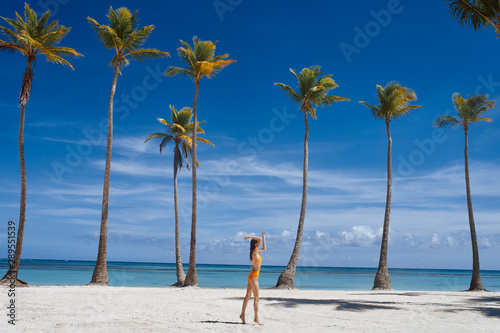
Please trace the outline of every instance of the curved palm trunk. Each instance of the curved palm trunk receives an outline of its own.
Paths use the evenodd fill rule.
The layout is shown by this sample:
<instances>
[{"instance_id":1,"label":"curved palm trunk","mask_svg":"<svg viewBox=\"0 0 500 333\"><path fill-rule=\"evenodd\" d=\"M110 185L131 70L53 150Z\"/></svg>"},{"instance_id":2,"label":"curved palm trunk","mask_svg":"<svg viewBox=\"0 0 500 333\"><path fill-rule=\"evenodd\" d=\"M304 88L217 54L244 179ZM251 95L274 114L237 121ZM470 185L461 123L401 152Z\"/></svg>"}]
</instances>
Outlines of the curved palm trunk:
<instances>
[{"instance_id":1,"label":"curved palm trunk","mask_svg":"<svg viewBox=\"0 0 500 333\"><path fill-rule=\"evenodd\" d=\"M386 120L386 127L388 139L388 148L387 171L387 191L385 212L380 254L378 270L377 271L374 282L373 290L377 290L379 289L384 290L391 289L391 284L387 262L389 231L389 225L391 204L392 188L392 141L390 133L389 122Z\"/></svg>"},{"instance_id":2,"label":"curved palm trunk","mask_svg":"<svg viewBox=\"0 0 500 333\"><path fill-rule=\"evenodd\" d=\"M116 65L114 72L114 76L110 93L108 112L107 146L103 192L102 210L100 232L98 252L97 258L91 282L88 284L93 284L108 285L107 258L106 260L107 252L107 233L108 211L109 197L110 175L113 129L113 99L115 94L118 75L119 75L119 65Z\"/></svg>"},{"instance_id":3,"label":"curved palm trunk","mask_svg":"<svg viewBox=\"0 0 500 333\"><path fill-rule=\"evenodd\" d=\"M20 162L21 184L20 212L19 219L19 224L17 230L17 234L16 247L13 260L8 271L2 279L1 281L9 281L16 280L16 283L23 284L28 284L25 282L18 279L18 273L22 251L23 240L25 224L26 208L26 173L24 147L24 134L25 112L26 104L29 98L32 85L33 75L33 68L34 64L33 60L28 59L27 67L24 74L20 96L21 113L20 117L19 136L19 154Z\"/></svg>"},{"instance_id":4,"label":"curved palm trunk","mask_svg":"<svg viewBox=\"0 0 500 333\"><path fill-rule=\"evenodd\" d=\"M291 257L284 271L280 275L275 288L286 289L295 289L294 282L295 274L301 246L306 209L307 199L308 164L308 139L309 135L308 118L308 112L304 110L305 118L305 127L304 150L303 175L303 189L301 207L296 240Z\"/></svg>"},{"instance_id":5,"label":"curved palm trunk","mask_svg":"<svg viewBox=\"0 0 500 333\"><path fill-rule=\"evenodd\" d=\"M174 284L174 286L182 286L186 277L183 269L180 250L179 224L178 200L177 172L177 164L175 158L174 159L174 193L175 227L175 245L176 265L177 283Z\"/></svg>"},{"instance_id":6,"label":"curved palm trunk","mask_svg":"<svg viewBox=\"0 0 500 333\"><path fill-rule=\"evenodd\" d=\"M472 204L470 186L469 172L468 157L468 140L467 129L465 129L465 147L464 151L465 161L465 173L466 189L469 221L471 238L473 257L473 270L470 285L469 291L484 290L482 284L480 273L479 259L478 248L473 211Z\"/></svg>"},{"instance_id":7,"label":"curved palm trunk","mask_svg":"<svg viewBox=\"0 0 500 333\"><path fill-rule=\"evenodd\" d=\"M196 269L196 233L197 211L197 183L196 174L197 164L196 149L197 145L196 141L197 131L197 111L196 107L200 83L199 81L195 81L195 93L193 103L193 124L194 122L192 137L192 148L191 152L192 166L192 221L191 230L190 253L188 271L184 282L184 286L198 286L198 281Z\"/></svg>"}]
</instances>

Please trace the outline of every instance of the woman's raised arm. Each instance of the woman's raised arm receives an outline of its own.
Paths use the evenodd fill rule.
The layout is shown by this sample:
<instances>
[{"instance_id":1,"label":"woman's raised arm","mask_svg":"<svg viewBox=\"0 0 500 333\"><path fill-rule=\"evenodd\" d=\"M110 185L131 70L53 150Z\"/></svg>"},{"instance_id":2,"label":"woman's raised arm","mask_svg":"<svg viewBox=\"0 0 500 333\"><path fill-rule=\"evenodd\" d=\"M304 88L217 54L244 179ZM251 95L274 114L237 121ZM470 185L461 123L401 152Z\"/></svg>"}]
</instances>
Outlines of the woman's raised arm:
<instances>
[{"instance_id":1,"label":"woman's raised arm","mask_svg":"<svg viewBox=\"0 0 500 333\"><path fill-rule=\"evenodd\" d=\"M262 249L258 251L259 254L267 250L266 249L265 234L267 233L263 232L262 233Z\"/></svg>"}]
</instances>

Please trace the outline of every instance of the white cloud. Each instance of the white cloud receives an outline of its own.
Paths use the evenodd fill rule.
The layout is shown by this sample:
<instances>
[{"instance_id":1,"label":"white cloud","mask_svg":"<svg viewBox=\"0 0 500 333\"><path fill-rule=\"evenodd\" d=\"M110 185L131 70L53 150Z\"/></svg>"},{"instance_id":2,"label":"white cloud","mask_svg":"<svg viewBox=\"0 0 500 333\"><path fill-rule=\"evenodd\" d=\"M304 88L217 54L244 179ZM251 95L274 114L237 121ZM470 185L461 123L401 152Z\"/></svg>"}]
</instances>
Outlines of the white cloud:
<instances>
[{"instance_id":1,"label":"white cloud","mask_svg":"<svg viewBox=\"0 0 500 333\"><path fill-rule=\"evenodd\" d=\"M382 227L375 232L371 227L367 226L355 226L349 231L344 231L340 232L341 238L341 244L345 245L354 246L371 246L379 242L382 234Z\"/></svg>"},{"instance_id":2,"label":"white cloud","mask_svg":"<svg viewBox=\"0 0 500 333\"><path fill-rule=\"evenodd\" d=\"M121 155L128 156L132 153L141 154L154 154L160 156L159 145L159 141L155 140L151 140L145 143L145 141L148 135L142 136L118 136L113 139L113 148L115 152ZM163 152L162 156L166 157L164 156L172 153L173 145L167 147Z\"/></svg>"},{"instance_id":3,"label":"white cloud","mask_svg":"<svg viewBox=\"0 0 500 333\"><path fill-rule=\"evenodd\" d=\"M435 232L432 236L431 241L431 247L435 248L440 246L441 244L440 238L438 234L436 233Z\"/></svg>"}]
</instances>

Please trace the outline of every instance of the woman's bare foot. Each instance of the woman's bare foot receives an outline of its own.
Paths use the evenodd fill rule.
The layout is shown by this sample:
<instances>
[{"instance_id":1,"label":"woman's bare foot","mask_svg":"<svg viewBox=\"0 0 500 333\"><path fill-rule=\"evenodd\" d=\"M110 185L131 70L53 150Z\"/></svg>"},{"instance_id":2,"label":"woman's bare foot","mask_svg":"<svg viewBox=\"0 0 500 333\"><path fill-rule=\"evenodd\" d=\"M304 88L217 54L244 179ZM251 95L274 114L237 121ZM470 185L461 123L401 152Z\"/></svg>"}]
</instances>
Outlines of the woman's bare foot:
<instances>
[{"instance_id":1,"label":"woman's bare foot","mask_svg":"<svg viewBox=\"0 0 500 333\"><path fill-rule=\"evenodd\" d=\"M245 320L245 316L246 315L242 314L239 316L242 321L243 324L246 324Z\"/></svg>"},{"instance_id":2,"label":"woman's bare foot","mask_svg":"<svg viewBox=\"0 0 500 333\"><path fill-rule=\"evenodd\" d=\"M264 325L262 322L261 324L258 318L254 318L254 322L255 322L260 325Z\"/></svg>"}]
</instances>

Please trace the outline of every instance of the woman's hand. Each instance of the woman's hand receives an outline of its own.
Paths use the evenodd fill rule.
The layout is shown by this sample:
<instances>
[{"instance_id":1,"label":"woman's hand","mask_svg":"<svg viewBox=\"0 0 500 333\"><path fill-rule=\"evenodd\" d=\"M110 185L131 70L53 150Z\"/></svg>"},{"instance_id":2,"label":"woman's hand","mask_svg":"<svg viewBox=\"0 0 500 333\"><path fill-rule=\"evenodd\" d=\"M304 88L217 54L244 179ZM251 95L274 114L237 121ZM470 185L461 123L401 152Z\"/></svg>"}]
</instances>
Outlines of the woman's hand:
<instances>
[{"instance_id":1,"label":"woman's hand","mask_svg":"<svg viewBox=\"0 0 500 333\"><path fill-rule=\"evenodd\" d=\"M251 237L247 236L246 236L242 239L247 240Z\"/></svg>"},{"instance_id":2,"label":"woman's hand","mask_svg":"<svg viewBox=\"0 0 500 333\"><path fill-rule=\"evenodd\" d=\"M266 234L266 232L262 232L262 236L263 238Z\"/></svg>"}]
</instances>

